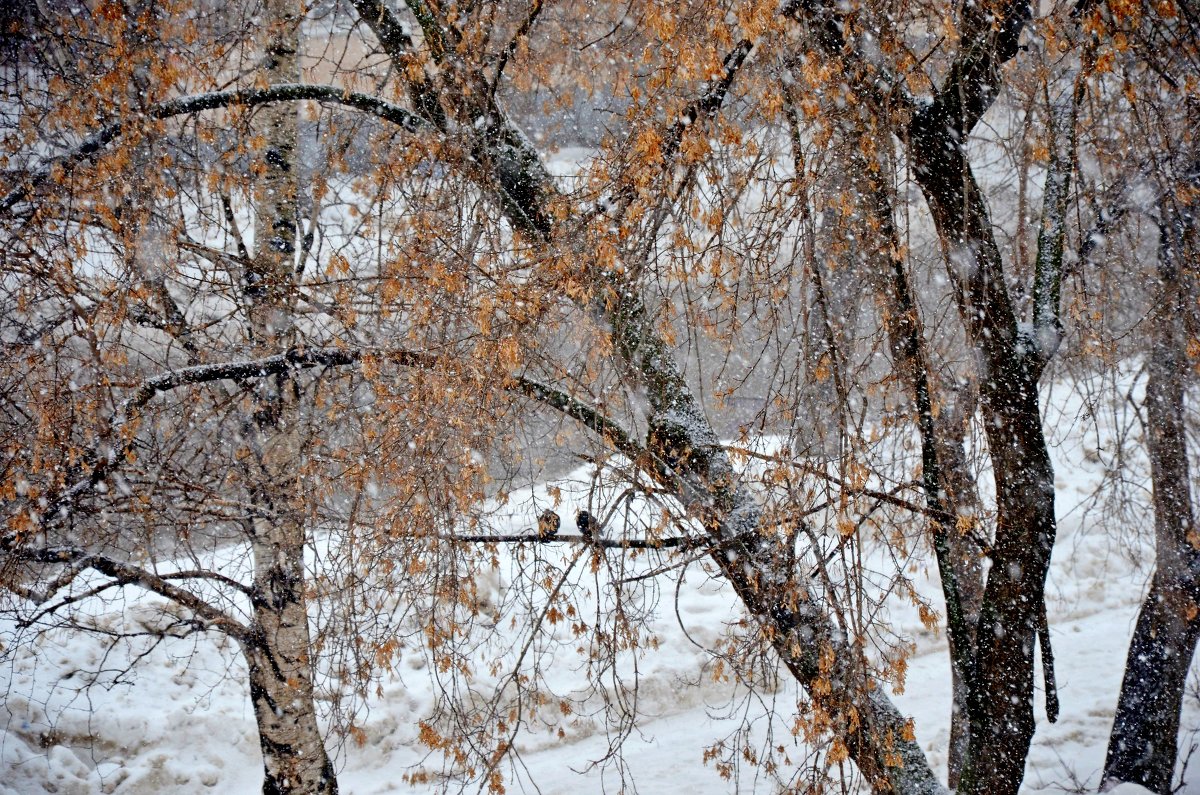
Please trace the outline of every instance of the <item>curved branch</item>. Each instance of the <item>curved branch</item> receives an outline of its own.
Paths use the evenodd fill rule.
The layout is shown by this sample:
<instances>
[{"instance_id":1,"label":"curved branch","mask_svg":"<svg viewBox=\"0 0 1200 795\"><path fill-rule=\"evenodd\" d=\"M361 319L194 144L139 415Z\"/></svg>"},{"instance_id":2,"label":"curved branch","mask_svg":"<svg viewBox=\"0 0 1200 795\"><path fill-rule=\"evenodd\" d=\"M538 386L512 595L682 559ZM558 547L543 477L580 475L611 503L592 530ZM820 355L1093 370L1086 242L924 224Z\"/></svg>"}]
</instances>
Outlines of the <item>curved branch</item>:
<instances>
[{"instance_id":1,"label":"curved branch","mask_svg":"<svg viewBox=\"0 0 1200 795\"><path fill-rule=\"evenodd\" d=\"M518 377L514 380L519 391L532 399L545 404L578 421L632 461L641 461L647 458L645 449L630 437L628 433L616 423L595 409L574 398L562 391L525 377ZM656 467L652 474L659 480L668 476L665 472Z\"/></svg>"},{"instance_id":2,"label":"curved branch","mask_svg":"<svg viewBox=\"0 0 1200 795\"><path fill-rule=\"evenodd\" d=\"M107 146L137 124L149 120L162 120L216 109L239 106L251 107L271 103L309 100L336 104L356 109L389 121L411 132L432 130L429 124L420 117L401 107L372 96L328 85L282 84L265 88L237 89L182 97L157 103L149 107L138 119L115 122L92 134L73 151L50 160L21 180L22 184L8 193L0 202L0 212L7 212L57 175L69 171L99 155Z\"/></svg>"},{"instance_id":3,"label":"curved branch","mask_svg":"<svg viewBox=\"0 0 1200 795\"><path fill-rule=\"evenodd\" d=\"M1019 39L1032 14L1030 0L1003 0L997 3L964 3L960 25L962 29L960 47L944 83L933 103L920 110L918 124L929 123L952 130L961 144L991 105L1001 88L999 69L1020 51Z\"/></svg>"},{"instance_id":4,"label":"curved branch","mask_svg":"<svg viewBox=\"0 0 1200 795\"><path fill-rule=\"evenodd\" d=\"M144 569L103 556L89 554L78 547L15 552L19 558L41 562L54 562L67 564L76 575L87 568L110 577L113 581L88 593L134 584L170 600L190 610L209 628L218 630L238 640L247 640L250 636L250 629L228 614L191 592L170 583L167 578L190 574L186 572L163 576L155 574ZM44 611L50 612L77 599L71 599ZM226 579L215 573L205 573L209 578ZM60 588L69 583L59 578L56 582ZM238 583L238 590L245 589Z\"/></svg>"}]
</instances>

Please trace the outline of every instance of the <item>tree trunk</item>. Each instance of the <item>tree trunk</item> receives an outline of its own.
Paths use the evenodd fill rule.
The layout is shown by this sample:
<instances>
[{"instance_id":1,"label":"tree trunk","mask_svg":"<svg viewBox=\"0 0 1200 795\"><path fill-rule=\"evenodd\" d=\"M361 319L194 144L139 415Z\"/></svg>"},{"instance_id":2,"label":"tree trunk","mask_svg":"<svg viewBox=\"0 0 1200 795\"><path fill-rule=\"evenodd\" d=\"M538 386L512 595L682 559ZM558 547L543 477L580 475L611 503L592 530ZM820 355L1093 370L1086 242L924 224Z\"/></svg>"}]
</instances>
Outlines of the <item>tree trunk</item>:
<instances>
[{"instance_id":1,"label":"tree trunk","mask_svg":"<svg viewBox=\"0 0 1200 795\"><path fill-rule=\"evenodd\" d=\"M308 539L304 510L305 492L299 475L302 449L299 387L288 373L254 380L253 414L244 419L243 432L252 454L243 461L254 514L247 523L254 559L252 644L243 644L250 672L251 696L257 720L264 765L263 795L294 793L329 795L337 792L336 778L316 721L305 584L304 550ZM250 347L259 355L277 354L294 343L293 313L296 245L298 234L298 188L295 169L299 111L293 104L285 103L265 107L253 121L264 142L261 175L254 187L255 250L244 277ZM299 82L300 75L298 55L300 18L295 0L267 0L262 18L267 39L261 74L268 85Z\"/></svg>"},{"instance_id":2,"label":"tree trunk","mask_svg":"<svg viewBox=\"0 0 1200 795\"><path fill-rule=\"evenodd\" d=\"M996 486L997 526L976 636L976 655L971 676L969 755L959 785L960 793L1016 794L1021 782L1034 728L1033 702L1034 646L1047 572L1056 531L1053 472L1042 429L1037 384L1047 353L1039 348L1038 341L1019 331L1004 279L1004 268L985 203L959 142L962 124L952 104L938 104L919 117L910 128L910 149L917 179L926 198L946 255L949 273L968 336L979 355L980 400Z\"/></svg>"},{"instance_id":3,"label":"tree trunk","mask_svg":"<svg viewBox=\"0 0 1200 795\"><path fill-rule=\"evenodd\" d=\"M963 793L1016 793L1023 779L1025 764L1035 727L1033 708L1034 645L1055 531L1053 473L1041 426L1041 417L1037 401L1036 381L1012 373L990 383L981 391L997 493L997 529L976 637L977 651L970 703L971 724L968 757L958 789Z\"/></svg>"},{"instance_id":4,"label":"tree trunk","mask_svg":"<svg viewBox=\"0 0 1200 795\"><path fill-rule=\"evenodd\" d=\"M959 405L944 405L936 423L935 434L942 481L955 525L946 529L947 544L968 644L968 652L965 656L952 646L950 652L952 660L961 657L971 660L975 657L975 639L984 592L983 555L977 538L967 534L957 525L960 520L972 522L971 529L978 532L979 498L968 466L964 443L963 417L970 414ZM958 788L969 749L969 690L966 672L958 665L952 665L952 704L947 784L952 789ZM949 644L959 644L959 639L948 638Z\"/></svg>"},{"instance_id":5,"label":"tree trunk","mask_svg":"<svg viewBox=\"0 0 1200 795\"><path fill-rule=\"evenodd\" d=\"M899 132L941 241L956 302L969 339L978 354L981 404L997 488L996 541L990 553L992 565L979 610L974 659L969 659L970 631L954 629L954 623L966 624L949 547L953 530L944 523L933 532L952 631L962 642L952 642L951 651L968 691L969 737L960 790L965 793L1017 793L1033 733L1033 647L1043 607L1043 588L1055 535L1053 474L1041 427L1036 384L1050 352L1019 330L988 210L963 149L968 135L993 102L1001 81L1000 68L1020 51L1020 36L1032 11L1027 0L1002 0L996 3L963 5L957 21L960 47L932 103L908 103L909 120ZM851 45L844 33L850 27L834 3L789 3L786 9L807 25L814 41L832 59L842 59ZM903 93L892 90L899 81L875 68L874 59L851 60L850 80L868 110L880 120ZM923 451L923 467L939 466L935 429L922 429L923 440L935 441ZM926 498L940 495L941 486L926 472ZM910 377L918 402L929 387ZM1057 315L1043 319L1057 332ZM893 337L904 345L904 336L916 339L903 330ZM900 308L900 324L909 313Z\"/></svg>"},{"instance_id":6,"label":"tree trunk","mask_svg":"<svg viewBox=\"0 0 1200 795\"><path fill-rule=\"evenodd\" d=\"M754 498L738 481L728 457L678 369L673 353L662 339L636 291L620 284L598 300L612 320L616 352L627 368L627 380L643 388L650 404L648 450L660 460L670 460L678 478L672 485L680 502L704 519L713 543L712 558L732 585L750 615L756 619L780 659L829 719L831 730L876 793L938 795L945 792L932 771L906 720L873 680L859 643L832 620L802 568L796 564L791 538L761 531L761 511ZM680 458L679 448L690 452Z\"/></svg>"},{"instance_id":7,"label":"tree trunk","mask_svg":"<svg viewBox=\"0 0 1200 795\"><path fill-rule=\"evenodd\" d=\"M1180 265L1188 261L1185 251L1187 224L1164 201L1158 274L1165 294L1159 304L1162 310L1154 319L1145 401L1147 445L1151 468L1156 537L1156 572L1140 612L1130 647L1104 769L1104 782L1134 782L1164 795L1170 793L1177 753L1177 738L1186 677L1200 634L1200 554L1196 544L1185 426L1185 378L1189 365L1185 350L1187 335L1183 320L1191 309L1184 283L1188 274L1180 272Z\"/></svg>"},{"instance_id":8,"label":"tree trunk","mask_svg":"<svg viewBox=\"0 0 1200 795\"><path fill-rule=\"evenodd\" d=\"M849 141L847 158L879 239L876 245L882 261L871 263L868 275L883 310L883 320L893 361L892 366L913 399L922 453L922 487L929 512L931 543L936 556L947 614L947 634L952 676L951 738L948 762L948 785L956 789L969 747L969 675L975 660L975 632L983 597L983 575L979 545L960 531L958 520L978 511L978 498L963 447L962 415L933 393L931 357L924 336L919 308L906 271L890 193L861 153L862 127L845 130ZM934 402L942 404L942 411L935 417Z\"/></svg>"},{"instance_id":9,"label":"tree trunk","mask_svg":"<svg viewBox=\"0 0 1200 795\"><path fill-rule=\"evenodd\" d=\"M338 789L332 763L327 755L315 715L310 655L311 641L304 595L303 528L287 521L272 523L261 521L256 529L252 640L242 645L249 669L251 698L257 723L264 765L263 795L298 793L309 795L334 795Z\"/></svg>"},{"instance_id":10,"label":"tree trunk","mask_svg":"<svg viewBox=\"0 0 1200 795\"><path fill-rule=\"evenodd\" d=\"M1187 676L1200 633L1200 623L1197 619L1196 582L1164 581L1155 575L1139 614L1130 647L1105 763L1103 782L1134 782L1161 795L1171 794L1176 760L1180 715Z\"/></svg>"},{"instance_id":11,"label":"tree trunk","mask_svg":"<svg viewBox=\"0 0 1200 795\"><path fill-rule=\"evenodd\" d=\"M661 461L674 460L673 472L659 479L695 515L703 518L713 544L713 557L786 666L832 720L834 732L876 792L921 795L944 794L907 722L869 675L860 647L829 619L828 607L819 603L795 564L793 552L779 537L761 530L761 511L752 494L742 487L721 444L677 366L675 356L660 334L641 297L640 287L619 273L595 270L589 308L611 325L615 352L630 386L647 396L650 433L647 446ZM512 145L518 156L480 157L499 189L502 209L513 225L535 240L553 244L553 215L554 181L500 109L491 106L477 117L491 116L500 134L482 141ZM392 57L403 58L403 46L387 33L400 27L387 9L373 0L352 1ZM724 90L705 97L701 112L714 113L724 96ZM506 160L514 168L495 168ZM649 469L652 476L661 474L656 466Z\"/></svg>"},{"instance_id":12,"label":"tree trunk","mask_svg":"<svg viewBox=\"0 0 1200 795\"><path fill-rule=\"evenodd\" d=\"M897 254L874 281L888 313L885 319L894 367L914 399L922 448L922 485L930 515L931 542L937 559L947 614L947 634L952 676L951 738L948 761L948 785L956 789L969 745L969 673L976 655L975 634L983 596L983 576L979 545L960 531L959 520L978 507L977 495L967 466L961 421L951 419L944 400L941 414L935 418L930 358L921 328L919 312L904 266ZM876 212L880 228L891 234L883 250L901 251L891 218L891 203L876 197ZM873 186L877 197L882 196L882 188Z\"/></svg>"}]
</instances>

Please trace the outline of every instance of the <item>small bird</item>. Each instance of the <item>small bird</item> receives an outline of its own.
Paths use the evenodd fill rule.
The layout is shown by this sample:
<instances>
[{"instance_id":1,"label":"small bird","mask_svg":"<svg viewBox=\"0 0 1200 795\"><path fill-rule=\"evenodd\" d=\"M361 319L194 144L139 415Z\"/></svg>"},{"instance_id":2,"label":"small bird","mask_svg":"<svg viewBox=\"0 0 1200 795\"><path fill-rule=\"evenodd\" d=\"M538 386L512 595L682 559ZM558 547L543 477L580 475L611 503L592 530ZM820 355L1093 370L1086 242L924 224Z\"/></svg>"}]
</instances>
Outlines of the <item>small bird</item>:
<instances>
[{"instance_id":1,"label":"small bird","mask_svg":"<svg viewBox=\"0 0 1200 795\"><path fill-rule=\"evenodd\" d=\"M585 510L580 510L575 517L576 524L580 532L586 541L591 542L596 539L596 522L590 513Z\"/></svg>"},{"instance_id":2,"label":"small bird","mask_svg":"<svg viewBox=\"0 0 1200 795\"><path fill-rule=\"evenodd\" d=\"M549 540L555 538L561 525L561 521L559 515L552 510L546 509L539 515L537 523L538 531L538 538L541 540Z\"/></svg>"}]
</instances>

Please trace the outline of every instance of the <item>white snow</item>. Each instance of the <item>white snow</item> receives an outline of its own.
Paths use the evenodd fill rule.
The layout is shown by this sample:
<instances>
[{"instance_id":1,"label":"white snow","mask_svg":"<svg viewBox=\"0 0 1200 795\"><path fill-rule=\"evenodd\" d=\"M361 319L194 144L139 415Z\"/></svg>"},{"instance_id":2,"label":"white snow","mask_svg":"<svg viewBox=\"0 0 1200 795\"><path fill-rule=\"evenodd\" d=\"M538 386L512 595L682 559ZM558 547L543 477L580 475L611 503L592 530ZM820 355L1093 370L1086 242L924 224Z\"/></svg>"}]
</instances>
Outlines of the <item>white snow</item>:
<instances>
[{"instance_id":1,"label":"white snow","mask_svg":"<svg viewBox=\"0 0 1200 795\"><path fill-rule=\"evenodd\" d=\"M62 631L18 638L12 624L0 624L0 693L0 795L191 792L248 793L261 788L261 764L242 663L234 645L211 634L167 640L151 650L148 640L108 652L101 638ZM1038 678L1038 725L1023 792L1097 791L1128 640L1153 559L1149 525L1129 526L1130 516L1148 516L1145 467L1126 401L1099 402L1088 394L1123 396L1130 385L1092 393L1085 382L1048 388L1047 426L1054 448L1060 530L1047 592L1062 711L1058 724L1046 723ZM637 659L637 688L587 689L582 671L585 659L549 645L538 665L550 688L575 699L571 716L550 708L516 740L524 767L507 785L510 792L573 793L631 790L630 780L641 794L773 791L768 781L749 774L732 783L703 761L704 751L750 717L775 709L780 726L788 726L797 698L791 682L766 690L763 701L742 701L745 693L714 665L703 647L717 646L740 613L727 587L694 564L685 570L677 601L668 580L643 592L640 606L648 615L659 646ZM428 717L434 701L434 670L421 649L409 647L397 658L360 724L361 736L336 747L341 791L356 794L429 791L429 784L406 786L401 779L427 752L417 741L418 720ZM916 607L898 596L889 607L896 632L916 645L902 693L893 696L901 711L914 717L918 740L944 776L950 702L944 634L923 627ZM531 527L537 510L553 504L565 518L579 505L599 516L620 497L574 473L551 490L545 485L511 496L502 531L519 532ZM501 566L478 581L479 596L494 616L484 642L493 650L512 647L505 598L519 554L502 550ZM623 745L624 767L589 765L610 752L601 701L636 694L641 719ZM1133 514L1114 515L1095 494L1107 483L1116 438L1131 430L1124 472L1142 503ZM95 616L101 625L152 626L163 616L153 600L130 593ZM926 551L908 563L917 591L940 607L935 566ZM1181 759L1200 736L1200 697L1192 687L1182 723ZM525 551L563 569L577 547L559 544ZM662 507L642 502L638 534L659 524ZM655 562L646 555L627 565L626 577L650 570ZM606 535L626 533L622 520L609 518ZM479 673L480 693L504 679ZM582 584L593 582L585 564L571 574ZM126 672L130 651L146 652L139 665ZM1146 790L1123 784L1109 792L1132 795ZM789 732L780 732L774 741L798 748ZM560 623L545 630L558 637L570 630ZM629 676L632 656L624 655L620 673Z\"/></svg>"},{"instance_id":2,"label":"white snow","mask_svg":"<svg viewBox=\"0 0 1200 795\"><path fill-rule=\"evenodd\" d=\"M1151 791L1139 785L1130 783L1121 783L1114 787L1104 790L1109 795L1154 795Z\"/></svg>"}]
</instances>

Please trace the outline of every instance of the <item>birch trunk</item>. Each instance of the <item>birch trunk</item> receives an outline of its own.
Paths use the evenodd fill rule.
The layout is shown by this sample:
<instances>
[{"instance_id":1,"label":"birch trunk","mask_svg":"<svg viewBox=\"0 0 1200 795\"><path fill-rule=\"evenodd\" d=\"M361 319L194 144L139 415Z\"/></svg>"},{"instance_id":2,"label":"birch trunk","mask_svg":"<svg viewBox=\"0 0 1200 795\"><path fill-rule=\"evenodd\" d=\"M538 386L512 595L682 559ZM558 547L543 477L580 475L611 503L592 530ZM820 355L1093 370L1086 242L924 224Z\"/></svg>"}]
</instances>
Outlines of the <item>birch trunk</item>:
<instances>
[{"instance_id":1,"label":"birch trunk","mask_svg":"<svg viewBox=\"0 0 1200 795\"><path fill-rule=\"evenodd\" d=\"M251 697L258 726L264 766L263 794L296 793L330 795L337 792L336 779L316 719L305 585L304 551L308 537L300 472L302 447L297 406L299 391L290 373L256 379L252 416L245 418L244 431L252 453L245 466L254 514L248 523L254 566L252 642L243 643L250 673ZM292 102L263 107L253 122L264 143L254 201L255 250L244 279L251 347L258 355L272 355L288 348L294 340L293 315L298 189L295 171L299 111ZM268 85L299 82L299 12L294 0L266 0L263 15L267 44L261 72Z\"/></svg>"}]
</instances>

